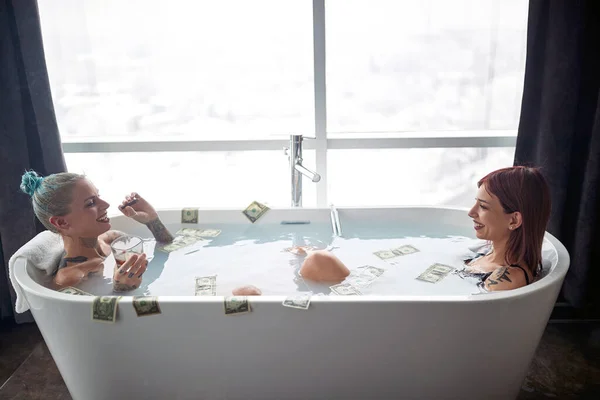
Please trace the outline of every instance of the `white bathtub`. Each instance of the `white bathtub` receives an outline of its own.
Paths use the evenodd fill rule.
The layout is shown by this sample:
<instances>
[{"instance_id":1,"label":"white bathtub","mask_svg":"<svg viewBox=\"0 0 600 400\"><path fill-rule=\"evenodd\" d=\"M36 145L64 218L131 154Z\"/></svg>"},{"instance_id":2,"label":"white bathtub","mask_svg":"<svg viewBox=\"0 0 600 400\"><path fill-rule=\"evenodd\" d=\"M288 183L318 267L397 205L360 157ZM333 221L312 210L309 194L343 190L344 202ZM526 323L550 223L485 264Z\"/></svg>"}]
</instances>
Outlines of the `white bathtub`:
<instances>
[{"instance_id":1,"label":"white bathtub","mask_svg":"<svg viewBox=\"0 0 600 400\"><path fill-rule=\"evenodd\" d=\"M16 266L16 279L23 290L34 317L73 398L90 400L127 399L487 399L515 399L554 305L569 264L568 253L559 241L547 233L546 238L556 249L552 268L545 277L526 287L511 291L469 296L390 296L314 297L307 312L281 306L284 297L251 297L253 313L236 316L224 316L222 297L160 297L161 315L138 318L131 304L131 296L120 300L116 324L103 324L90 320L92 297L63 295L39 285L39 273L22 262ZM465 210L430 208L341 208L338 213L343 232L356 223L374 225L394 221L418 233L422 221L432 221L473 237L472 224ZM256 225L291 220L330 221L329 209L270 210ZM245 217L237 210L200 210L200 223L245 223ZM124 217L112 218L113 228L131 232L140 228ZM180 211L161 211L161 217L166 224L180 221Z\"/></svg>"}]
</instances>

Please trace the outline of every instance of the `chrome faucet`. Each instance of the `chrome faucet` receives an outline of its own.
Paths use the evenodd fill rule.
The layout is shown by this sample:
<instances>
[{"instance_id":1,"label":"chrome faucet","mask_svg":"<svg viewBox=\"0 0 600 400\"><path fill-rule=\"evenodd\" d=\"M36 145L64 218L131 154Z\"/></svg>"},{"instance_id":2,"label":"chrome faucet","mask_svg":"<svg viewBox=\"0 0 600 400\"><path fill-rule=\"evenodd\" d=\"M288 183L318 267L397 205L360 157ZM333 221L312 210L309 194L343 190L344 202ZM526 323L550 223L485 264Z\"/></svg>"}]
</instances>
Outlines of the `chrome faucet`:
<instances>
[{"instance_id":1,"label":"chrome faucet","mask_svg":"<svg viewBox=\"0 0 600 400\"><path fill-rule=\"evenodd\" d=\"M302 174L309 178L310 178L312 182L320 182L321 176L317 173L309 170L302 165L302 147L303 135L290 135L290 146L285 148L284 149L285 154L288 155L289 161L291 180L291 203L292 207L302 207Z\"/></svg>"}]
</instances>

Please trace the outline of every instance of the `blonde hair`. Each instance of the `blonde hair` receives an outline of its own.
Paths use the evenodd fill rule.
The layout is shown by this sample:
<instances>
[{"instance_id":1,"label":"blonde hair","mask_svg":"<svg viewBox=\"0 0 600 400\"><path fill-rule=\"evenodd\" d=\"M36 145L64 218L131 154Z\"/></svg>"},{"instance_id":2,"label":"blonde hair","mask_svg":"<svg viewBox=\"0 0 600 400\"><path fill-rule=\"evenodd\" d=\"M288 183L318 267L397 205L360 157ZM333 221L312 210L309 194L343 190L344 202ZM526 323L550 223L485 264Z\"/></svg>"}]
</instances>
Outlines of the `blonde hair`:
<instances>
[{"instance_id":1,"label":"blonde hair","mask_svg":"<svg viewBox=\"0 0 600 400\"><path fill-rule=\"evenodd\" d=\"M70 213L74 186L80 179L85 179L84 175L73 173L59 173L50 175L46 177L41 177L35 171L31 170L23 173L20 189L31 197L34 212L36 216L47 229L53 232L58 233L57 229L49 222L50 217L55 216L63 216Z\"/></svg>"}]
</instances>

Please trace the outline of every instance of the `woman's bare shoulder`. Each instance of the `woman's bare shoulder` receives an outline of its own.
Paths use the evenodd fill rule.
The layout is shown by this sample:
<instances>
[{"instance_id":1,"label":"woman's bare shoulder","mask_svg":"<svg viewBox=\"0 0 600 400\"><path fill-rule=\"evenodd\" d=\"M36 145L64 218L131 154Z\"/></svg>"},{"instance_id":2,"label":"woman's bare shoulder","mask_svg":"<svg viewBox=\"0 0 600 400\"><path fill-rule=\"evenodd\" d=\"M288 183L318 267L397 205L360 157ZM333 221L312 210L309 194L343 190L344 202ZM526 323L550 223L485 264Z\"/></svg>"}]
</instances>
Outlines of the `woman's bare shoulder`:
<instances>
[{"instance_id":1,"label":"woman's bare shoulder","mask_svg":"<svg viewBox=\"0 0 600 400\"><path fill-rule=\"evenodd\" d=\"M490 276L485 281L485 286L487 290L492 291L515 289L526 285L527 283L523 270L519 268L506 266L495 269Z\"/></svg>"}]
</instances>

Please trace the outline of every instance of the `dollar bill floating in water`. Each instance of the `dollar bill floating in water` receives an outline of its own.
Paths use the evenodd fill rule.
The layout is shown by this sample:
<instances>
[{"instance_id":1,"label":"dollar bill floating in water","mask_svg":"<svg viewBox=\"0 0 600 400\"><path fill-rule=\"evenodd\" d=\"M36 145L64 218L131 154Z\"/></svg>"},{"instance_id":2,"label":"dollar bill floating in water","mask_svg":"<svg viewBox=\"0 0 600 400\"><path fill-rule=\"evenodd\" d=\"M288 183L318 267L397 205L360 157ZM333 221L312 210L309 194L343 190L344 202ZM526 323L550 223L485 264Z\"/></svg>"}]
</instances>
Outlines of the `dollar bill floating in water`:
<instances>
[{"instance_id":1,"label":"dollar bill floating in water","mask_svg":"<svg viewBox=\"0 0 600 400\"><path fill-rule=\"evenodd\" d=\"M216 275L212 276L198 277L195 278L195 296L216 296Z\"/></svg>"},{"instance_id":2,"label":"dollar bill floating in water","mask_svg":"<svg viewBox=\"0 0 600 400\"><path fill-rule=\"evenodd\" d=\"M253 223L255 222L269 210L267 206L260 203L254 200L242 213Z\"/></svg>"},{"instance_id":3,"label":"dollar bill floating in water","mask_svg":"<svg viewBox=\"0 0 600 400\"><path fill-rule=\"evenodd\" d=\"M309 292L307 293L303 293L293 296L288 297L284 300L282 304L287 307L305 310L309 308L310 303L310 299L313 293Z\"/></svg>"},{"instance_id":4,"label":"dollar bill floating in water","mask_svg":"<svg viewBox=\"0 0 600 400\"><path fill-rule=\"evenodd\" d=\"M204 229L186 228L182 228L175 234L180 235L182 235L195 237L199 238L208 237L214 237L218 236L221 232L221 230L215 229Z\"/></svg>"},{"instance_id":5,"label":"dollar bill floating in water","mask_svg":"<svg viewBox=\"0 0 600 400\"><path fill-rule=\"evenodd\" d=\"M385 269L373 266L367 265L363 265L365 266L358 267L360 274L372 275L376 278L380 277L385 271Z\"/></svg>"},{"instance_id":6,"label":"dollar bill floating in water","mask_svg":"<svg viewBox=\"0 0 600 400\"><path fill-rule=\"evenodd\" d=\"M385 260L397 257L399 255L389 250L380 250L382 251L377 251L373 253L375 255L380 258L380 259Z\"/></svg>"},{"instance_id":7,"label":"dollar bill floating in water","mask_svg":"<svg viewBox=\"0 0 600 400\"><path fill-rule=\"evenodd\" d=\"M191 245L203 239L194 236L182 235L177 235L172 242L164 245L159 248L161 252L170 253L176 251L180 249Z\"/></svg>"},{"instance_id":8,"label":"dollar bill floating in water","mask_svg":"<svg viewBox=\"0 0 600 400\"><path fill-rule=\"evenodd\" d=\"M456 268L447 265L436 263L427 268L423 273L415 279L419 280L432 283L436 283L444 278L451 272Z\"/></svg>"},{"instance_id":9,"label":"dollar bill floating in water","mask_svg":"<svg viewBox=\"0 0 600 400\"><path fill-rule=\"evenodd\" d=\"M243 296L228 296L230 297L225 297L224 302L224 309L226 315L232 315L251 312L251 308L249 303L247 297Z\"/></svg>"},{"instance_id":10,"label":"dollar bill floating in water","mask_svg":"<svg viewBox=\"0 0 600 400\"><path fill-rule=\"evenodd\" d=\"M386 260L401 256L407 255L419 252L417 248L411 245L404 245L388 250L383 250L372 253L384 261Z\"/></svg>"},{"instance_id":11,"label":"dollar bill floating in water","mask_svg":"<svg viewBox=\"0 0 600 400\"><path fill-rule=\"evenodd\" d=\"M114 323L116 319L117 305L120 297L112 296L103 296L95 298L92 304L92 320L102 322L110 323Z\"/></svg>"},{"instance_id":12,"label":"dollar bill floating in water","mask_svg":"<svg viewBox=\"0 0 600 400\"><path fill-rule=\"evenodd\" d=\"M66 287L59 290L60 293L73 295L92 296L94 296L91 294L74 287L68 286L70 287Z\"/></svg>"},{"instance_id":13,"label":"dollar bill floating in water","mask_svg":"<svg viewBox=\"0 0 600 400\"><path fill-rule=\"evenodd\" d=\"M381 276L385 271L385 269L368 265L358 267L357 273L352 273L347 279L347 283L353 286L358 288L363 287L367 287Z\"/></svg>"},{"instance_id":14,"label":"dollar bill floating in water","mask_svg":"<svg viewBox=\"0 0 600 400\"><path fill-rule=\"evenodd\" d=\"M152 315L161 314L161 311L159 306L157 297L145 296L134 296L133 299L133 306L135 310L138 317L144 316L148 316Z\"/></svg>"},{"instance_id":15,"label":"dollar bill floating in water","mask_svg":"<svg viewBox=\"0 0 600 400\"><path fill-rule=\"evenodd\" d=\"M357 288L352 285L348 283L342 283L332 286L330 286L331 291L336 294L345 296L350 295L362 295L362 294Z\"/></svg>"},{"instance_id":16,"label":"dollar bill floating in water","mask_svg":"<svg viewBox=\"0 0 600 400\"><path fill-rule=\"evenodd\" d=\"M215 237L219 235L220 235L221 231L222 230L214 229L201 229L200 236L201 237Z\"/></svg>"},{"instance_id":17,"label":"dollar bill floating in water","mask_svg":"<svg viewBox=\"0 0 600 400\"><path fill-rule=\"evenodd\" d=\"M181 223L194 223L194 224L198 223L198 209L194 208L185 208L187 209L182 209L182 212Z\"/></svg>"},{"instance_id":18,"label":"dollar bill floating in water","mask_svg":"<svg viewBox=\"0 0 600 400\"><path fill-rule=\"evenodd\" d=\"M415 247L411 245L404 245L390 250L395 254L401 256L419 252L419 250Z\"/></svg>"},{"instance_id":19,"label":"dollar bill floating in water","mask_svg":"<svg viewBox=\"0 0 600 400\"><path fill-rule=\"evenodd\" d=\"M193 237L197 236L199 237L198 232L199 234L200 229L190 228L183 228L176 232L176 235L195 236Z\"/></svg>"},{"instance_id":20,"label":"dollar bill floating in water","mask_svg":"<svg viewBox=\"0 0 600 400\"><path fill-rule=\"evenodd\" d=\"M348 283L353 286L357 288L364 288L370 286L373 281L376 280L371 276L361 275L357 275L355 276L351 275L346 279L346 283Z\"/></svg>"}]
</instances>

